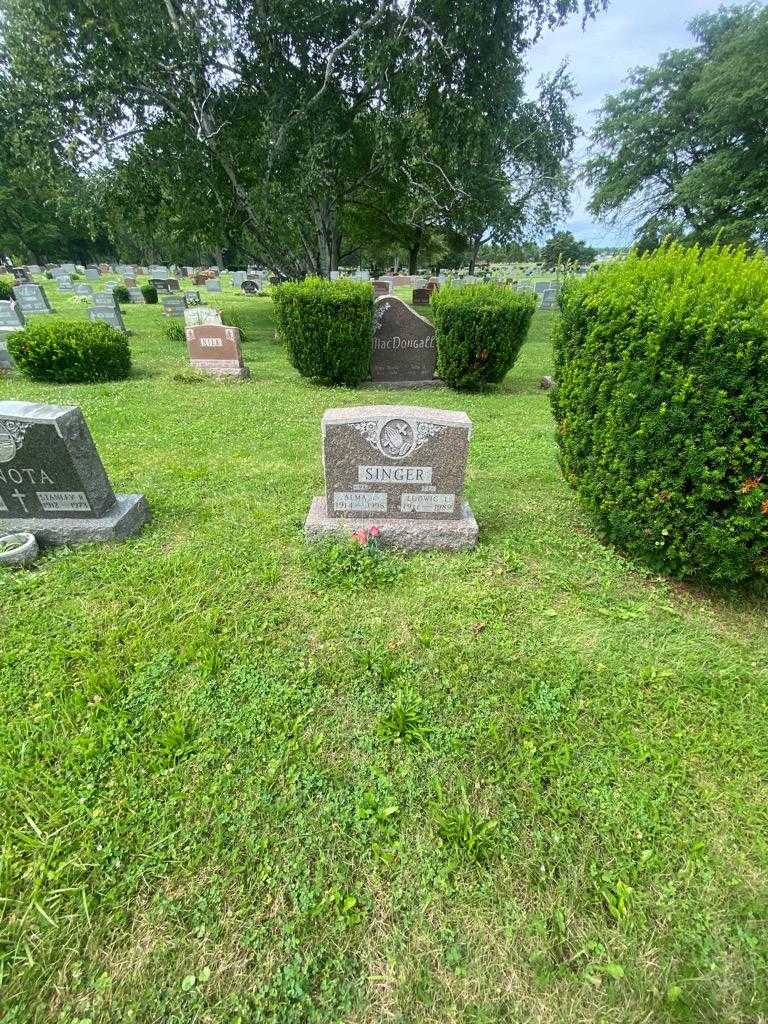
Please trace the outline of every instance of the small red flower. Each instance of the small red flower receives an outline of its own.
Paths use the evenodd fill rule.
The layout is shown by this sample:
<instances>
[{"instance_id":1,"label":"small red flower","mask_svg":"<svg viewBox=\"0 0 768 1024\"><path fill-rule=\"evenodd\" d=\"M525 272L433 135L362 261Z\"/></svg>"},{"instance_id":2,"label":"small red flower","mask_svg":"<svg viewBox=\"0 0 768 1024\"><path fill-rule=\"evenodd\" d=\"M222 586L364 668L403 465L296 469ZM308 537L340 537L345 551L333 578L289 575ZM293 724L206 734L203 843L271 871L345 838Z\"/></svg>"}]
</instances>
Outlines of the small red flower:
<instances>
[{"instance_id":1,"label":"small red flower","mask_svg":"<svg viewBox=\"0 0 768 1024\"><path fill-rule=\"evenodd\" d=\"M376 538L380 535L380 531L378 527L372 526L369 531L370 538Z\"/></svg>"}]
</instances>

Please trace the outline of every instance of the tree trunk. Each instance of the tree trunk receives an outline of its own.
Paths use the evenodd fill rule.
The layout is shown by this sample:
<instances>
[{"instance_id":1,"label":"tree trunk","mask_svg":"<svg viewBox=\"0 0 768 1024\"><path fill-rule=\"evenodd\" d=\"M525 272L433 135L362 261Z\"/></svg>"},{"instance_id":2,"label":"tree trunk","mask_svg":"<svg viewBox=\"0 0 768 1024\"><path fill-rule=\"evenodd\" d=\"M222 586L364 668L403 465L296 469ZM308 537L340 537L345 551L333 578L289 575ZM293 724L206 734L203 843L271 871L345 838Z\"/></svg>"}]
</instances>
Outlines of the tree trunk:
<instances>
[{"instance_id":1,"label":"tree trunk","mask_svg":"<svg viewBox=\"0 0 768 1024\"><path fill-rule=\"evenodd\" d=\"M474 275L475 271L477 257L481 243L482 235L471 240L471 245L469 266L468 275Z\"/></svg>"}]
</instances>

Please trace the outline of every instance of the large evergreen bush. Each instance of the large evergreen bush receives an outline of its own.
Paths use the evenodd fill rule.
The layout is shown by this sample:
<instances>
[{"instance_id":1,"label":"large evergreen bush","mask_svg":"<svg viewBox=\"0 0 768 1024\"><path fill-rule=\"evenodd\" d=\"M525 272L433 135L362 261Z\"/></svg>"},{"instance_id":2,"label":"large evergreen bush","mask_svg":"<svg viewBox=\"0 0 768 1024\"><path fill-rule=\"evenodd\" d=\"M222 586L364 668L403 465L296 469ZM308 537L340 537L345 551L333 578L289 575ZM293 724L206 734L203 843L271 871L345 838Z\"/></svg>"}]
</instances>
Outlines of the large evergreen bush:
<instances>
[{"instance_id":1,"label":"large evergreen bush","mask_svg":"<svg viewBox=\"0 0 768 1024\"><path fill-rule=\"evenodd\" d=\"M18 368L33 380L54 383L90 383L121 379L129 375L131 367L130 349L125 335L104 322L75 321L49 317L36 317L29 321L24 329L8 335L8 348Z\"/></svg>"},{"instance_id":2,"label":"large evergreen bush","mask_svg":"<svg viewBox=\"0 0 768 1024\"><path fill-rule=\"evenodd\" d=\"M369 375L372 344L373 318L373 289L369 283L346 280L331 281L315 277L299 283L286 283L276 288L273 293L279 330L293 365L302 375L329 383L355 386Z\"/></svg>"},{"instance_id":3,"label":"large evergreen bush","mask_svg":"<svg viewBox=\"0 0 768 1024\"><path fill-rule=\"evenodd\" d=\"M764 256L749 257L744 251L715 247L705 250L671 245L644 257L633 256L565 287L561 300L561 317L555 329L555 387L553 399L562 469L612 541L657 569L681 577L696 577L727 584L768 572L768 262Z\"/></svg>"},{"instance_id":4,"label":"large evergreen bush","mask_svg":"<svg viewBox=\"0 0 768 1024\"><path fill-rule=\"evenodd\" d=\"M446 286L432 293L431 305L436 331L437 357L437 376L454 389L472 390L501 381L514 364L527 335L536 306L535 297L497 284L489 283L459 287Z\"/></svg>"}]
</instances>

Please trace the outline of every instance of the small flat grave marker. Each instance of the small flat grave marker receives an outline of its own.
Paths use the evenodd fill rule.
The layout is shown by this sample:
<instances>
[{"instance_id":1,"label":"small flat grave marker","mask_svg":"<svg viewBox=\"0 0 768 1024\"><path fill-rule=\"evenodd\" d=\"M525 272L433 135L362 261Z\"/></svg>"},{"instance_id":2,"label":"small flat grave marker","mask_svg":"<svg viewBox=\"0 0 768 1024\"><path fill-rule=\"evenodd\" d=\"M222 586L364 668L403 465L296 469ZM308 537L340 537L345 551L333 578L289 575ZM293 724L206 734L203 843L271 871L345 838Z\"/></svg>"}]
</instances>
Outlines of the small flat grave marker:
<instances>
[{"instance_id":1,"label":"small flat grave marker","mask_svg":"<svg viewBox=\"0 0 768 1024\"><path fill-rule=\"evenodd\" d=\"M74 285L74 293L78 295L88 296L89 297L93 295L93 290L90 284L78 283Z\"/></svg>"},{"instance_id":2,"label":"small flat grave marker","mask_svg":"<svg viewBox=\"0 0 768 1024\"><path fill-rule=\"evenodd\" d=\"M418 407L378 405L326 410L322 420L323 463L325 468L326 496L314 499L305 526L306 539L315 540L330 533L379 527L382 543L411 550L435 548L459 549L474 546L478 533L477 523L463 496L465 475L472 425L466 413Z\"/></svg>"},{"instance_id":3,"label":"small flat grave marker","mask_svg":"<svg viewBox=\"0 0 768 1024\"><path fill-rule=\"evenodd\" d=\"M100 459L87 425L79 408L10 401L2 401L0 405L0 532L25 530L34 534L41 545L71 545L96 541L122 540L137 533L150 518L149 509L143 495L115 495Z\"/></svg>"}]
</instances>

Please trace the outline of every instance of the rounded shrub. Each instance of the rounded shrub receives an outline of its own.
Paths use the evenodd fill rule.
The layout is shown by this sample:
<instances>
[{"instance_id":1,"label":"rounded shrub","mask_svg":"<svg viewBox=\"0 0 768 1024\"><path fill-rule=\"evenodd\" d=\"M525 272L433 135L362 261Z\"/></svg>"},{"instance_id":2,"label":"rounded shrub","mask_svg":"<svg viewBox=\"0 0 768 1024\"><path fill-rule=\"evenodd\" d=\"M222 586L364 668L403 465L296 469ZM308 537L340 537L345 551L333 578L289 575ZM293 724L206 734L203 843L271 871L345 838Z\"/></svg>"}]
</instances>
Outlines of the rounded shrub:
<instances>
[{"instance_id":1,"label":"rounded shrub","mask_svg":"<svg viewBox=\"0 0 768 1024\"><path fill-rule=\"evenodd\" d=\"M13 299L12 282L10 279L0 277L0 300L5 301Z\"/></svg>"},{"instance_id":2,"label":"rounded shrub","mask_svg":"<svg viewBox=\"0 0 768 1024\"><path fill-rule=\"evenodd\" d=\"M131 367L130 351L126 337L119 331L103 322L74 321L48 317L36 317L28 322L25 328L10 335L8 339L8 349L19 369L33 380L56 383L90 383L122 379L129 375Z\"/></svg>"},{"instance_id":3,"label":"rounded shrub","mask_svg":"<svg viewBox=\"0 0 768 1024\"><path fill-rule=\"evenodd\" d=\"M555 328L555 389L552 395L562 470L596 518L608 539L656 569L673 575L730 584L768 573L768 259L731 248L685 248L673 244L641 257L634 255L566 286L561 297L561 318Z\"/></svg>"},{"instance_id":4,"label":"rounded shrub","mask_svg":"<svg viewBox=\"0 0 768 1024\"><path fill-rule=\"evenodd\" d=\"M128 304L130 303L130 294L127 287L119 285L113 289L113 295L117 303L121 305Z\"/></svg>"},{"instance_id":5,"label":"rounded shrub","mask_svg":"<svg viewBox=\"0 0 768 1024\"><path fill-rule=\"evenodd\" d=\"M373 289L369 283L346 280L331 281L313 276L300 283L284 283L273 290L279 332L286 345L291 364L304 376L328 383L355 386L369 376L372 344L373 320Z\"/></svg>"},{"instance_id":6,"label":"rounded shrub","mask_svg":"<svg viewBox=\"0 0 768 1024\"><path fill-rule=\"evenodd\" d=\"M451 387L463 390L474 390L486 385L500 382L515 363L527 335L536 306L534 295L515 291L493 282L456 288L449 285L433 292L430 301L436 332L437 358L437 375Z\"/></svg>"},{"instance_id":7,"label":"rounded shrub","mask_svg":"<svg viewBox=\"0 0 768 1024\"><path fill-rule=\"evenodd\" d=\"M148 284L141 287L141 291L146 304L157 304L158 300L158 296L157 289L153 286Z\"/></svg>"}]
</instances>

